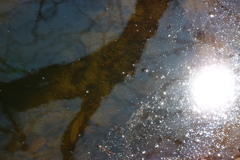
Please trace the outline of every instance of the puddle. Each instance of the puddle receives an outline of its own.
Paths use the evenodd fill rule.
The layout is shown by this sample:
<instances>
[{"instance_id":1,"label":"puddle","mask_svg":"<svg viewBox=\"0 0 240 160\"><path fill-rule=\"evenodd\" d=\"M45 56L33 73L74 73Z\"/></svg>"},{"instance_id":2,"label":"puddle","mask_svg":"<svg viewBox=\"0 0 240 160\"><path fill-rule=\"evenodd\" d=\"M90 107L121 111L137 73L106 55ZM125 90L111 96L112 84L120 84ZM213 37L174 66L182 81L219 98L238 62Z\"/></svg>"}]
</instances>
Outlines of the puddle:
<instances>
[{"instance_id":1,"label":"puddle","mask_svg":"<svg viewBox=\"0 0 240 160\"><path fill-rule=\"evenodd\" d=\"M67 1L63 0L39 1L27 0L23 1L2 1L0 6L0 54L0 136L2 140L0 144L0 153L3 159L235 159L240 156L239 95L239 40L240 36L239 21L240 12L236 6L240 4L237 0L229 0L193 1L189 0L141 1L112 0L108 1ZM218 64L231 71L234 81L234 96L231 100L231 104L221 104L221 110L214 104L214 111L208 112L202 112L201 105L196 101L191 89L192 81L205 67ZM224 87L219 82L218 91L222 91Z\"/></svg>"}]
</instances>

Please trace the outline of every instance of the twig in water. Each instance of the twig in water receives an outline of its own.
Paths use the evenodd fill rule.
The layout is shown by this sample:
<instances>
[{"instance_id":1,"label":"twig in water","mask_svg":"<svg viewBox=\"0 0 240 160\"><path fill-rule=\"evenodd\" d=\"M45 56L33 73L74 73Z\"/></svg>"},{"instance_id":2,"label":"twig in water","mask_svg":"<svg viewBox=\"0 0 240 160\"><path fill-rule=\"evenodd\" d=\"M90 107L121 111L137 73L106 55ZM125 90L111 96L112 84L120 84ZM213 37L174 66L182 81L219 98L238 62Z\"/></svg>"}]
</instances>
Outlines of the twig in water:
<instances>
[{"instance_id":1,"label":"twig in water","mask_svg":"<svg viewBox=\"0 0 240 160\"><path fill-rule=\"evenodd\" d=\"M107 149L98 144L96 144L100 147L99 148L103 149L106 154L107 154L109 158L111 158L110 153L112 154L116 154Z\"/></svg>"}]
</instances>

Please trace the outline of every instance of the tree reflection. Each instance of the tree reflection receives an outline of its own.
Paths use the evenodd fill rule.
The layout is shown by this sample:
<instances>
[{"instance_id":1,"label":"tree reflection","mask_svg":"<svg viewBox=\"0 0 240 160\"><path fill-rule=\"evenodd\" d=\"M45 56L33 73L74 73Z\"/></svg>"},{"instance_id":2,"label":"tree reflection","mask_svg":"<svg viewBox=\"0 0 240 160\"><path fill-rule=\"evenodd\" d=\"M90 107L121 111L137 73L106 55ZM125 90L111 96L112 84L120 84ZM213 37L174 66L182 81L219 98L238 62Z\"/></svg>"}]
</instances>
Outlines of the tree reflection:
<instances>
[{"instance_id":1,"label":"tree reflection","mask_svg":"<svg viewBox=\"0 0 240 160\"><path fill-rule=\"evenodd\" d=\"M1 90L0 95L1 102L5 105L3 109L13 123L15 123L12 114L12 108L18 111L23 111L30 108L39 106L41 104L47 103L51 100L66 99L71 99L77 97L81 97L83 101L81 109L71 121L62 137L62 144L61 149L64 159L72 159L72 153L75 149L76 143L83 134L89 120L99 107L100 107L101 99L109 94L116 84L124 81L126 75L133 75L135 71L133 64L137 63L140 59L146 43L148 39L152 37L157 29L158 25L158 21L166 9L167 7L167 3L171 0L138 0L136 4L135 12L130 19L119 38L110 42L94 53L69 64L61 65L54 65L41 69L36 73L27 76L18 80L13 81L9 83L1 83L0 86ZM15 125L15 128L20 134L22 130Z\"/></svg>"}]
</instances>

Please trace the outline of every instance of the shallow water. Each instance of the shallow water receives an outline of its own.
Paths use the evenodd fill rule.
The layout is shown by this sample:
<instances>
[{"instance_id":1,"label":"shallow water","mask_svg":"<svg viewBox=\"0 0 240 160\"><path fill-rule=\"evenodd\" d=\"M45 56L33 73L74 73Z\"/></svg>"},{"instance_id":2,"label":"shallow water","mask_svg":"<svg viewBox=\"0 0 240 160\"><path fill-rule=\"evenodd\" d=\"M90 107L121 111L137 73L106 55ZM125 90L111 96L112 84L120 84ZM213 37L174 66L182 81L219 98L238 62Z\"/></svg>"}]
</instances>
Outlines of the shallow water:
<instances>
[{"instance_id":1,"label":"shallow water","mask_svg":"<svg viewBox=\"0 0 240 160\"><path fill-rule=\"evenodd\" d=\"M67 1L63 0L39 1L27 0L23 1L1 1L0 28L0 97L1 107L0 136L2 140L0 144L2 159L176 159L234 159L240 156L239 95L239 61L240 13L238 0L228 0L194 1L190 0L156 1L129 1L121 0L99 1ZM205 110L201 109L199 104L195 101L191 86L193 80L203 68L214 64L228 67L234 78L234 101L227 100L222 108ZM104 152L104 147L114 153Z\"/></svg>"}]
</instances>

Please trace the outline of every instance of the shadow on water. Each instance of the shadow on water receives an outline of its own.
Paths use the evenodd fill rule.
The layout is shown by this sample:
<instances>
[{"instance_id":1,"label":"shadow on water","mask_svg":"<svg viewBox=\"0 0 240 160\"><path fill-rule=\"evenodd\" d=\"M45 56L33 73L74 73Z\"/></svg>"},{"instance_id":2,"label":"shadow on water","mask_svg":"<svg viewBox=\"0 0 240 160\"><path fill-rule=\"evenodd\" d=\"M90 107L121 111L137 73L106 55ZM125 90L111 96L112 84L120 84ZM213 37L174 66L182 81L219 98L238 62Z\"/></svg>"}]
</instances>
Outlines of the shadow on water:
<instances>
[{"instance_id":1,"label":"shadow on water","mask_svg":"<svg viewBox=\"0 0 240 160\"><path fill-rule=\"evenodd\" d=\"M15 121L14 122L13 112L17 111L18 112L24 111L30 108L37 107L41 104L47 103L52 100L67 99L71 99L77 97L81 97L83 100L81 107L81 109L71 121L62 137L62 143L61 150L64 159L73 159L72 151L74 151L77 141L84 133L85 128L88 126L88 121L100 106L101 99L109 94L115 85L124 81L126 75L133 75L135 71L135 68L133 64L137 63L140 59L146 43L148 39L152 37L157 29L159 20L167 8L167 3L171 0L138 0L136 4L135 11L118 39L112 41L93 54L68 64L60 65L52 65L39 70L37 73L29 75L23 78L8 83L0 82L0 100L4 107L2 110L7 114L9 119L12 123L17 133L21 135L21 141L23 142L26 136L17 125Z\"/></svg>"}]
</instances>

